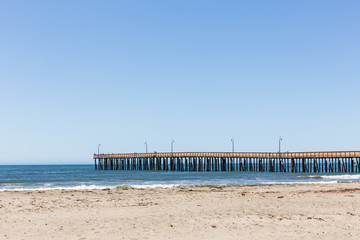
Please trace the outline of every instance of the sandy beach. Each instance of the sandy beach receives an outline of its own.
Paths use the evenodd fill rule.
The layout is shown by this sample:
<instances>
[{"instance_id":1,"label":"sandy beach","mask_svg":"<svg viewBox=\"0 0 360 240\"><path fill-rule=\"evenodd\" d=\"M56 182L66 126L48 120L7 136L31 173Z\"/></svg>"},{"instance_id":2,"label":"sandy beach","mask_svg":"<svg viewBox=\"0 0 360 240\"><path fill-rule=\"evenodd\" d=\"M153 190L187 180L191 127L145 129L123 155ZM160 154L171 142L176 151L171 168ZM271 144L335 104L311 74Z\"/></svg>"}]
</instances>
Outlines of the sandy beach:
<instances>
[{"instance_id":1,"label":"sandy beach","mask_svg":"<svg viewBox=\"0 0 360 240\"><path fill-rule=\"evenodd\" d=\"M343 183L338 184L270 186L198 187L158 189L122 189L88 190L11 191L0 193L0 239L360 239L360 211L359 207L360 197L360 183Z\"/></svg>"}]
</instances>

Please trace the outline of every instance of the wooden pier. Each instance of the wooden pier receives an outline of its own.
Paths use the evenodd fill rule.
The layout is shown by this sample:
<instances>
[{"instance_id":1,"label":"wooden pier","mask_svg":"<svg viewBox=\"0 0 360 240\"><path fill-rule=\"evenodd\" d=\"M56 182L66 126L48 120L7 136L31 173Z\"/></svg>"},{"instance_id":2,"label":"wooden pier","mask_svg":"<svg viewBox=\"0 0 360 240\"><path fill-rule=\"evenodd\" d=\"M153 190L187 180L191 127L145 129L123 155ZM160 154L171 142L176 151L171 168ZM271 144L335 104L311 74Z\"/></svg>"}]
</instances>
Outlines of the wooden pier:
<instances>
[{"instance_id":1,"label":"wooden pier","mask_svg":"<svg viewBox=\"0 0 360 240\"><path fill-rule=\"evenodd\" d=\"M139 153L117 154L94 154L95 170L121 170L128 171L132 170L141 171L145 170L156 171L202 172L233 171L279 172L299 172L314 173L318 172L331 173L339 172L346 173L360 173L360 151L342 151L340 152L284 152L280 153L258 152L184 152L162 153Z\"/></svg>"}]
</instances>

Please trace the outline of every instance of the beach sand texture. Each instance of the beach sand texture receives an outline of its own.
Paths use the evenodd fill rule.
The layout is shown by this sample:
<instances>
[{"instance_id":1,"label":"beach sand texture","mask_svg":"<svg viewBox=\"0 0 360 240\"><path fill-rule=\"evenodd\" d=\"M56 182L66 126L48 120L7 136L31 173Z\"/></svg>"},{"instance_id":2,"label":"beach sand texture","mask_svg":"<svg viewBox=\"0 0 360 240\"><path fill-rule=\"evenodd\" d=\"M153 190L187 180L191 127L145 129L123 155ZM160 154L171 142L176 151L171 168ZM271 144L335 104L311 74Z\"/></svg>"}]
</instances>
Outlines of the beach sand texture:
<instances>
[{"instance_id":1,"label":"beach sand texture","mask_svg":"<svg viewBox=\"0 0 360 240\"><path fill-rule=\"evenodd\" d=\"M64 190L36 191L22 191L0 192L0 239L159 239L360 239L360 183L342 183L325 185L293 185L217 187L200 187L157 189Z\"/></svg>"}]
</instances>

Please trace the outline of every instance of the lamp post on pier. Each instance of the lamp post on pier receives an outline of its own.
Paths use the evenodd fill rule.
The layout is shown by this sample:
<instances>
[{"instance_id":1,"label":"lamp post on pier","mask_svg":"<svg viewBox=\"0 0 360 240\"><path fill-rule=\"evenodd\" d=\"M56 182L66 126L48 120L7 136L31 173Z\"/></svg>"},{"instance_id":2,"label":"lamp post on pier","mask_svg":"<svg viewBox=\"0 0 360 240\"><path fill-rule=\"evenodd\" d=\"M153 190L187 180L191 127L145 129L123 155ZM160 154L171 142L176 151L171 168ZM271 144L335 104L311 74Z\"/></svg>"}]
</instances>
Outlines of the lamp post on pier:
<instances>
[{"instance_id":1,"label":"lamp post on pier","mask_svg":"<svg viewBox=\"0 0 360 240\"><path fill-rule=\"evenodd\" d=\"M148 152L148 145L147 141L145 141L146 151L147 154Z\"/></svg>"},{"instance_id":2,"label":"lamp post on pier","mask_svg":"<svg viewBox=\"0 0 360 240\"><path fill-rule=\"evenodd\" d=\"M234 154L234 138L231 138L232 146L232 151Z\"/></svg>"},{"instance_id":3,"label":"lamp post on pier","mask_svg":"<svg viewBox=\"0 0 360 240\"><path fill-rule=\"evenodd\" d=\"M281 141L283 140L281 136L279 138L279 155L281 152Z\"/></svg>"},{"instance_id":4,"label":"lamp post on pier","mask_svg":"<svg viewBox=\"0 0 360 240\"><path fill-rule=\"evenodd\" d=\"M99 142L98 147L98 154L99 156L99 151L101 144Z\"/></svg>"},{"instance_id":5,"label":"lamp post on pier","mask_svg":"<svg viewBox=\"0 0 360 240\"><path fill-rule=\"evenodd\" d=\"M281 141L283 140L281 136L279 138L279 160L281 156L280 157L281 153Z\"/></svg>"},{"instance_id":6,"label":"lamp post on pier","mask_svg":"<svg viewBox=\"0 0 360 240\"><path fill-rule=\"evenodd\" d=\"M173 153L173 145L175 141L173 140L175 139L172 139L171 144L171 153Z\"/></svg>"}]
</instances>

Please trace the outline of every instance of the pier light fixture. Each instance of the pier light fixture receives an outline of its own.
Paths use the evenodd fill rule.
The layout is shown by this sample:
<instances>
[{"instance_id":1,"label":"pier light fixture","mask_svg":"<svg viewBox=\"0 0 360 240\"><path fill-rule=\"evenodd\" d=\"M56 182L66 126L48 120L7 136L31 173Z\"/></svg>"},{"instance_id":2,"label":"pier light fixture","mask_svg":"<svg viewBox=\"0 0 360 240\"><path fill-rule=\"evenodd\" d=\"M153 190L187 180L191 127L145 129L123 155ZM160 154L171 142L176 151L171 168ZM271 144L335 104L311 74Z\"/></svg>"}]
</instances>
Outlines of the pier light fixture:
<instances>
[{"instance_id":1,"label":"pier light fixture","mask_svg":"<svg viewBox=\"0 0 360 240\"><path fill-rule=\"evenodd\" d=\"M281 141L283 140L281 136L279 138L279 155L281 152Z\"/></svg>"},{"instance_id":2,"label":"pier light fixture","mask_svg":"<svg viewBox=\"0 0 360 240\"><path fill-rule=\"evenodd\" d=\"M172 139L171 144L171 153L173 153L173 145L175 141L173 140L175 139Z\"/></svg>"},{"instance_id":3,"label":"pier light fixture","mask_svg":"<svg viewBox=\"0 0 360 240\"><path fill-rule=\"evenodd\" d=\"M99 152L101 144L99 142L98 147L98 154L99 156Z\"/></svg>"},{"instance_id":4,"label":"pier light fixture","mask_svg":"<svg viewBox=\"0 0 360 240\"><path fill-rule=\"evenodd\" d=\"M232 151L234 154L234 138L231 138L232 146Z\"/></svg>"},{"instance_id":5,"label":"pier light fixture","mask_svg":"<svg viewBox=\"0 0 360 240\"><path fill-rule=\"evenodd\" d=\"M148 152L148 145L147 141L145 141L146 151L147 154Z\"/></svg>"}]
</instances>

